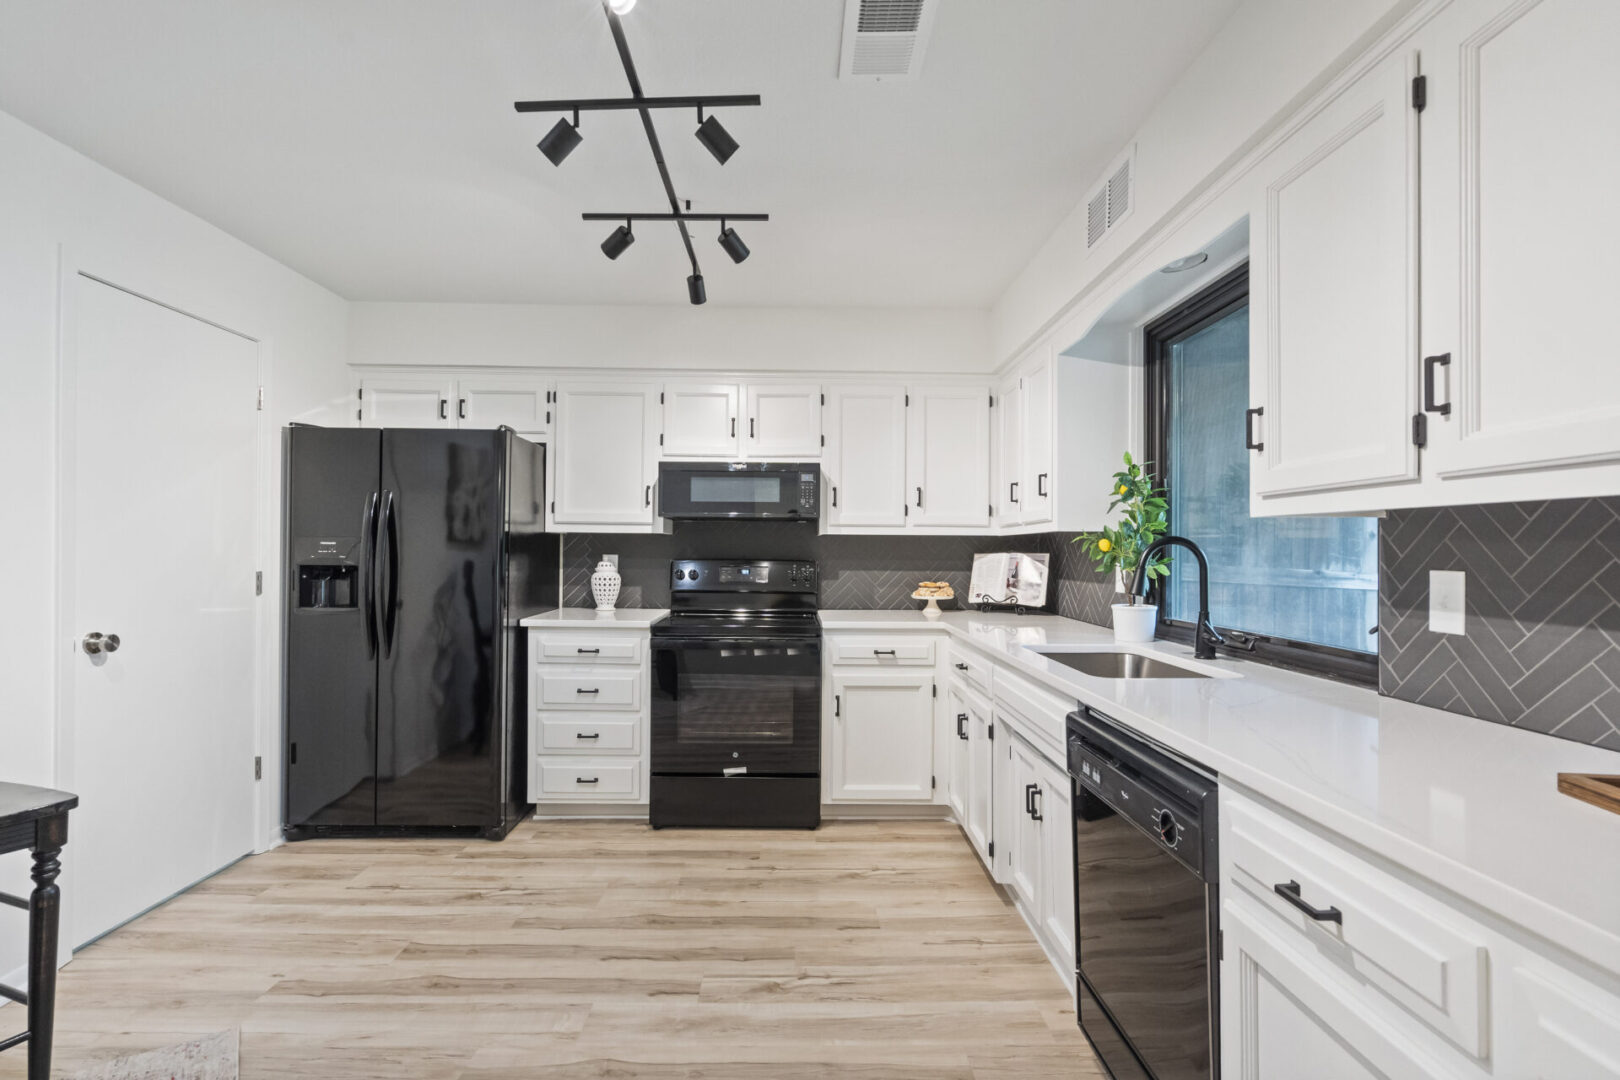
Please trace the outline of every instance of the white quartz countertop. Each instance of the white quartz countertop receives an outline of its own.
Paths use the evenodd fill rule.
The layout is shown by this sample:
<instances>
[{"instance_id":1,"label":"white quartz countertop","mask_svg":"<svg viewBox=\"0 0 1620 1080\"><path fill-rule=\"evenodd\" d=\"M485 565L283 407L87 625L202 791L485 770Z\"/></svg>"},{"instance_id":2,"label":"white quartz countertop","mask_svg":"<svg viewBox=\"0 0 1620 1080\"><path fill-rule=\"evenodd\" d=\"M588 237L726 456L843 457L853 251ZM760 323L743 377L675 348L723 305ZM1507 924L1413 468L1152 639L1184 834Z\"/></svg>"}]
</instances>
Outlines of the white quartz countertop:
<instances>
[{"instance_id":1,"label":"white quartz countertop","mask_svg":"<svg viewBox=\"0 0 1620 1080\"><path fill-rule=\"evenodd\" d=\"M1620 753L1388 698L1368 689L1226 657L1197 665L1240 677L1120 681L1087 676L1033 651L1048 645L1113 647L1111 630L1055 616L954 611L930 620L917 611L822 611L819 618L824 631L942 631L996 656L998 660L1218 772L1224 781L1261 794L1612 971L1620 971L1620 817L1557 792L1555 775L1560 771L1620 774ZM1190 662L1192 647L1159 642L1125 649Z\"/></svg>"},{"instance_id":2,"label":"white quartz countertop","mask_svg":"<svg viewBox=\"0 0 1620 1080\"><path fill-rule=\"evenodd\" d=\"M669 613L666 609L616 608L610 611L600 612L593 608L570 608L564 607L520 619L520 626L547 629L646 629Z\"/></svg>"}]
</instances>

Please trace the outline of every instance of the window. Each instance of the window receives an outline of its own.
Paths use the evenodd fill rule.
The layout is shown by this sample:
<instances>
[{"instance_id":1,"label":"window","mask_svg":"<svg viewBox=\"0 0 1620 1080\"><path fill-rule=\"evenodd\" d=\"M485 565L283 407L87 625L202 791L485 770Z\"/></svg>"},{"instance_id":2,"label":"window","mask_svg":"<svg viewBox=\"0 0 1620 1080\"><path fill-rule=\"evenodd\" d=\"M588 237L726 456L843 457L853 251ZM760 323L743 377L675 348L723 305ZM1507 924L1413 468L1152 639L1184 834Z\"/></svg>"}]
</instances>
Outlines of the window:
<instances>
[{"instance_id":1,"label":"window","mask_svg":"<svg viewBox=\"0 0 1620 1080\"><path fill-rule=\"evenodd\" d=\"M1250 517L1249 452L1244 445L1245 410L1249 407L1249 329L1247 266L1228 274L1144 330L1148 454L1159 484L1167 489L1170 534L1189 538L1203 549L1210 565L1209 604L1214 626L1255 638L1255 659L1368 683L1376 682L1377 519L1366 517ZM1165 637L1189 641L1197 617L1199 586L1196 562L1185 554L1171 556L1171 575L1160 585L1161 623Z\"/></svg>"}]
</instances>

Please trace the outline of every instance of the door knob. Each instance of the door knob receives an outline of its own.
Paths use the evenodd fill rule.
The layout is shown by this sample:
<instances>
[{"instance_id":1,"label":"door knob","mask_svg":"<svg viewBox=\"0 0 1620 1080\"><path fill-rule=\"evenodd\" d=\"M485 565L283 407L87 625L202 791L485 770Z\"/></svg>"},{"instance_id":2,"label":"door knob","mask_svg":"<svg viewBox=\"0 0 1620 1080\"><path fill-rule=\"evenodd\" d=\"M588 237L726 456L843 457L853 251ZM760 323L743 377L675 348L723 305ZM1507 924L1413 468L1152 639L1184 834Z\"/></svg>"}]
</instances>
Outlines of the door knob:
<instances>
[{"instance_id":1,"label":"door knob","mask_svg":"<svg viewBox=\"0 0 1620 1080\"><path fill-rule=\"evenodd\" d=\"M99 632L90 632L84 636L81 643L83 651L89 655L94 655L116 652L122 643L119 636L115 634L104 635Z\"/></svg>"}]
</instances>

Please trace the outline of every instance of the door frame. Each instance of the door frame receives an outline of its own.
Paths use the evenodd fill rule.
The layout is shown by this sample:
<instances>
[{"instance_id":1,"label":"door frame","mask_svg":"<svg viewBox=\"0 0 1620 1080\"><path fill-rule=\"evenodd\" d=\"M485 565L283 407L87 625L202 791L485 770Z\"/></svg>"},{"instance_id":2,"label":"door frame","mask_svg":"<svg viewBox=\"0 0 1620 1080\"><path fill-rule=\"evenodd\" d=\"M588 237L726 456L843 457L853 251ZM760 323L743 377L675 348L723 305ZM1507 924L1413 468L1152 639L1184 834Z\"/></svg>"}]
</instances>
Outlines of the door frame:
<instances>
[{"instance_id":1,"label":"door frame","mask_svg":"<svg viewBox=\"0 0 1620 1080\"><path fill-rule=\"evenodd\" d=\"M255 345L257 382L267 396L273 351L269 340L199 314L186 306L156 298L155 291L129 283L128 268L114 274L98 273L94 266L118 264L114 258L92 260L64 244L58 245L55 371L55 425L53 574L55 586L54 745L53 784L64 790L75 791L77 719L73 678L79 650L73 621L77 596L72 554L78 531L72 500L77 476L76 439L79 431L74 393L78 364L75 293L81 278L109 287L247 340ZM276 619L280 605L260 602L254 615L253 702L252 728L255 752L268 766L253 797L252 853L260 853L279 843L275 795L279 790L279 755L267 752L274 734L268 721L279 713L279 670L268 644L279 640ZM266 502L279 471L267 410L260 409L255 424L253 545L255 561L266 577L259 600L280 595L278 516ZM73 889L63 888L63 927L58 959L59 966L71 958L75 940ZM71 882L75 849L71 841L63 850L64 876Z\"/></svg>"}]
</instances>

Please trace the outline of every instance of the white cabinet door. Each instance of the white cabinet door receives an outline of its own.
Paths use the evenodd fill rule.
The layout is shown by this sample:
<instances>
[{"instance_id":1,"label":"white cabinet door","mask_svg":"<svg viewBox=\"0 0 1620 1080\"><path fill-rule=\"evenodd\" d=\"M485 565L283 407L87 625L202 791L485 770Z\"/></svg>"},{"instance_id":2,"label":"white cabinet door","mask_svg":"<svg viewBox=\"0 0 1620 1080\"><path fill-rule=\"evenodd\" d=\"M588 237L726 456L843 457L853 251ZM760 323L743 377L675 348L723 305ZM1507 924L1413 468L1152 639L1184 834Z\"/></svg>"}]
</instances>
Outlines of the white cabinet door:
<instances>
[{"instance_id":1,"label":"white cabinet door","mask_svg":"<svg viewBox=\"0 0 1620 1080\"><path fill-rule=\"evenodd\" d=\"M850 385L830 387L827 394L827 417L828 425L826 514L828 527L880 527L901 528L905 525L906 425L905 387L894 385Z\"/></svg>"},{"instance_id":2,"label":"white cabinet door","mask_svg":"<svg viewBox=\"0 0 1620 1080\"><path fill-rule=\"evenodd\" d=\"M1409 481L1417 476L1418 456L1411 437L1418 369L1418 116L1410 103L1415 51L1397 50L1335 98L1259 164L1266 188L1251 215L1251 440L1262 444L1252 461L1252 485L1256 496L1284 495ZM1287 511L1267 507L1256 497L1255 513Z\"/></svg>"},{"instance_id":3,"label":"white cabinet door","mask_svg":"<svg viewBox=\"0 0 1620 1080\"><path fill-rule=\"evenodd\" d=\"M525 435L544 435L550 430L551 404L551 384L549 380L514 376L464 377L457 380L456 414L459 426L463 428L493 429L505 426Z\"/></svg>"},{"instance_id":4,"label":"white cabinet door","mask_svg":"<svg viewBox=\"0 0 1620 1080\"><path fill-rule=\"evenodd\" d=\"M913 389L908 413L908 472L909 526L915 528L984 528L990 524L990 390L986 387L954 387L931 389Z\"/></svg>"},{"instance_id":5,"label":"white cabinet door","mask_svg":"<svg viewBox=\"0 0 1620 1080\"><path fill-rule=\"evenodd\" d=\"M1620 37L1620 4L1598 0L1461 0L1444 19L1442 47L1424 51L1428 106L1423 115L1425 355L1449 355L1450 364L1437 369L1436 405L1451 411L1429 414L1430 446L1427 468L1447 480L1532 468L1549 470L1522 497L1559 498L1559 466L1620 460L1620 369L1610 335L1591 326L1592 315L1610 308L1620 287L1620 144L1620 79L1614 71L1613 50Z\"/></svg>"},{"instance_id":6,"label":"white cabinet door","mask_svg":"<svg viewBox=\"0 0 1620 1080\"><path fill-rule=\"evenodd\" d=\"M959 743L967 751L965 816L958 816L970 841L987 865L991 863L990 848L993 837L992 827L993 787L992 783L994 744L991 738L991 710L984 702L970 694L966 703L968 741Z\"/></svg>"},{"instance_id":7,"label":"white cabinet door","mask_svg":"<svg viewBox=\"0 0 1620 1080\"><path fill-rule=\"evenodd\" d=\"M1004 382L997 393L994 411L996 435L996 481L994 488L997 521L1001 526L1021 525L1024 517L1020 497L1023 476L1024 400L1019 377L1013 376Z\"/></svg>"},{"instance_id":8,"label":"white cabinet door","mask_svg":"<svg viewBox=\"0 0 1620 1080\"><path fill-rule=\"evenodd\" d=\"M560 525L651 525L654 519L652 466L656 456L656 387L639 383L564 383L558 384L554 479L555 498L554 521Z\"/></svg>"},{"instance_id":9,"label":"white cabinet door","mask_svg":"<svg viewBox=\"0 0 1620 1080\"><path fill-rule=\"evenodd\" d=\"M934 681L931 674L895 673L832 676L833 708L830 726L828 773L829 797L834 800L877 801L930 801L933 796L933 749Z\"/></svg>"},{"instance_id":10,"label":"white cabinet door","mask_svg":"<svg viewBox=\"0 0 1620 1080\"><path fill-rule=\"evenodd\" d=\"M1065 970L1072 969L1075 956L1074 879L1075 866L1070 782L1067 771L1044 759L1038 763L1037 784L1034 801L1041 836L1039 920L1042 934L1063 961Z\"/></svg>"},{"instance_id":11,"label":"white cabinet door","mask_svg":"<svg viewBox=\"0 0 1620 1080\"><path fill-rule=\"evenodd\" d=\"M1039 754L1003 725L1007 740L1009 790L1004 801L1010 821L1005 837L1010 847L1009 884L1034 919L1039 920L1041 898L1040 869L1043 856L1040 826L1034 806L1035 791L1039 786Z\"/></svg>"},{"instance_id":12,"label":"white cabinet door","mask_svg":"<svg viewBox=\"0 0 1620 1080\"><path fill-rule=\"evenodd\" d=\"M745 455L750 458L788 461L820 458L822 453L822 391L819 385L791 384L748 384L746 394L748 428L743 441Z\"/></svg>"},{"instance_id":13,"label":"white cabinet door","mask_svg":"<svg viewBox=\"0 0 1620 1080\"><path fill-rule=\"evenodd\" d=\"M947 801L958 823L966 834L968 830L968 807L971 801L971 748L970 720L966 694L954 679L949 685L946 701L947 715L946 737L947 781Z\"/></svg>"},{"instance_id":14,"label":"white cabinet door","mask_svg":"<svg viewBox=\"0 0 1620 1080\"><path fill-rule=\"evenodd\" d=\"M364 375L360 381L360 427L450 428L456 426L452 406L456 393L454 380L445 375L406 374Z\"/></svg>"},{"instance_id":15,"label":"white cabinet door","mask_svg":"<svg viewBox=\"0 0 1620 1080\"><path fill-rule=\"evenodd\" d=\"M1027 525L1052 521L1053 452L1054 368L1050 349L1042 347L1037 358L1024 369L1019 380L1022 412L1021 477L1018 491L1022 522Z\"/></svg>"},{"instance_id":16,"label":"white cabinet door","mask_svg":"<svg viewBox=\"0 0 1620 1080\"><path fill-rule=\"evenodd\" d=\"M667 458L711 457L729 459L739 456L739 386L731 383L666 383L663 392L663 456Z\"/></svg>"}]
</instances>

